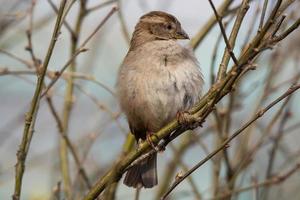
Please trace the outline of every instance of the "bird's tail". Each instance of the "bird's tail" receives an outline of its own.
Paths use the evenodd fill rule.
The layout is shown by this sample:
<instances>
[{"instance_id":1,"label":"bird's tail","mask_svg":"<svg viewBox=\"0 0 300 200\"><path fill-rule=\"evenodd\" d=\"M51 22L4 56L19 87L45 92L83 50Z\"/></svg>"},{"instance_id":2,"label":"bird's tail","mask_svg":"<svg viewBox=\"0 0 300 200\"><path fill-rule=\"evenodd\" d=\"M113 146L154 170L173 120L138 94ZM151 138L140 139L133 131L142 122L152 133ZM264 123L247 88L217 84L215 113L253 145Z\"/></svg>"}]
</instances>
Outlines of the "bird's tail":
<instances>
[{"instance_id":1,"label":"bird's tail","mask_svg":"<svg viewBox=\"0 0 300 200\"><path fill-rule=\"evenodd\" d=\"M156 185L157 185L158 182L157 177L157 154L155 153L150 156L146 158L144 160L130 168L127 172L124 180L124 184L130 187L138 188L141 187L147 188L151 188Z\"/></svg>"}]
</instances>

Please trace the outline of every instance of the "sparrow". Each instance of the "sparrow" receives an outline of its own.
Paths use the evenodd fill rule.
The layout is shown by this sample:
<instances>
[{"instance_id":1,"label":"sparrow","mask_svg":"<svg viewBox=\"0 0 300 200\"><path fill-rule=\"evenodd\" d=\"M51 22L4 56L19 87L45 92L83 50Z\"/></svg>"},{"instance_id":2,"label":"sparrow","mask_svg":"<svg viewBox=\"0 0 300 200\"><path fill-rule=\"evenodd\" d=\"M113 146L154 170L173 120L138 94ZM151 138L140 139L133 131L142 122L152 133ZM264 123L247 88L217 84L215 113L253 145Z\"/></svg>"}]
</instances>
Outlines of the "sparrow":
<instances>
[{"instance_id":1,"label":"sparrow","mask_svg":"<svg viewBox=\"0 0 300 200\"><path fill-rule=\"evenodd\" d=\"M160 11L152 11L142 16L136 25L132 37L129 50L119 70L116 87L120 106L127 118L130 130L135 137L137 142L147 140L151 142L151 134L158 131L165 125L175 118L179 113L187 110L193 106L200 98L204 82L198 62L191 48L185 47L179 44L177 40L184 39L189 39L187 33L183 30L179 21L173 15ZM158 184L157 173L157 155L156 153L130 168L127 172L124 180L124 184L130 187L138 188L142 187L147 188L151 188Z\"/></svg>"}]
</instances>

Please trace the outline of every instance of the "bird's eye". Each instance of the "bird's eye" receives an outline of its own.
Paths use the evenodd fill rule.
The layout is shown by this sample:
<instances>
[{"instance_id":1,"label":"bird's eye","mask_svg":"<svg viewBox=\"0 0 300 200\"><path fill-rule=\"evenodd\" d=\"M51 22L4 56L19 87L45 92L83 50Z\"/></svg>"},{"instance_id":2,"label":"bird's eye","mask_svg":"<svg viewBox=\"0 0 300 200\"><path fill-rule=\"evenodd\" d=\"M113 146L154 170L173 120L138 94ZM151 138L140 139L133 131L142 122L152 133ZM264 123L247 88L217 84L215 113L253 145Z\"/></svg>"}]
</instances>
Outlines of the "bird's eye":
<instances>
[{"instance_id":1,"label":"bird's eye","mask_svg":"<svg viewBox=\"0 0 300 200\"><path fill-rule=\"evenodd\" d=\"M172 25L170 24L168 24L167 27L168 30L171 30L172 29Z\"/></svg>"}]
</instances>

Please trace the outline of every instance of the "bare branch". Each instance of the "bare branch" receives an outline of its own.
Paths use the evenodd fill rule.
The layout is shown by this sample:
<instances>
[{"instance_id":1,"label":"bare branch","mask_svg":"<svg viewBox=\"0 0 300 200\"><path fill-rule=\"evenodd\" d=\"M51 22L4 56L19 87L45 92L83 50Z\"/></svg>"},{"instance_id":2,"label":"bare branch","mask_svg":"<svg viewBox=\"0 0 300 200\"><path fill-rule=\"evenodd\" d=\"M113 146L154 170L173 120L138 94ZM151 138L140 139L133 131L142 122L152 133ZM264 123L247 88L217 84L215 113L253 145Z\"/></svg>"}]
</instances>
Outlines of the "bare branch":
<instances>
[{"instance_id":1,"label":"bare branch","mask_svg":"<svg viewBox=\"0 0 300 200\"><path fill-rule=\"evenodd\" d=\"M113 7L111 10L101 22L96 28L84 41L76 50L72 56L66 63L62 68L59 73L59 74L56 78L52 80L44 91L41 97L45 96L46 94L50 89L56 82L60 77L61 75L74 60L81 52L84 52L88 49L85 49L86 44L87 44L98 31L106 22L112 15L117 9L116 7Z\"/></svg>"},{"instance_id":2,"label":"bare branch","mask_svg":"<svg viewBox=\"0 0 300 200\"><path fill-rule=\"evenodd\" d=\"M176 187L178 185L187 177L200 167L214 156L225 148L229 147L228 145L233 139L239 135L254 122L260 118L275 105L287 97L288 97L300 88L300 85L296 85L291 87L283 94L264 108L262 109L258 112L245 124L239 129L233 133L230 137L223 142L222 145L211 153L205 158L198 163L192 168L173 183L167 192L163 195L162 199L165 199Z\"/></svg>"},{"instance_id":3,"label":"bare branch","mask_svg":"<svg viewBox=\"0 0 300 200\"><path fill-rule=\"evenodd\" d=\"M35 121L38 109L40 97L41 92L44 79L50 59L52 55L53 51L59 32L59 25L62 19L64 9L66 4L66 0L62 0L61 2L54 29L47 53L43 63L41 72L38 75L38 80L35 91L30 108L30 109L26 115L23 136L19 149L17 153L16 175L15 180L15 187L13 197L14 200L19 200L21 195L22 181L23 176L25 169L25 163L30 144L33 133Z\"/></svg>"},{"instance_id":4,"label":"bare branch","mask_svg":"<svg viewBox=\"0 0 300 200\"><path fill-rule=\"evenodd\" d=\"M213 0L209 0L211 6L213 10L216 17L218 23L220 27L222 35L223 35L224 40L226 44L227 49L236 66L239 66L238 61L233 52L233 50L231 46L227 36L226 33L225 29L222 22L222 19L218 13L212 1Z\"/></svg>"}]
</instances>

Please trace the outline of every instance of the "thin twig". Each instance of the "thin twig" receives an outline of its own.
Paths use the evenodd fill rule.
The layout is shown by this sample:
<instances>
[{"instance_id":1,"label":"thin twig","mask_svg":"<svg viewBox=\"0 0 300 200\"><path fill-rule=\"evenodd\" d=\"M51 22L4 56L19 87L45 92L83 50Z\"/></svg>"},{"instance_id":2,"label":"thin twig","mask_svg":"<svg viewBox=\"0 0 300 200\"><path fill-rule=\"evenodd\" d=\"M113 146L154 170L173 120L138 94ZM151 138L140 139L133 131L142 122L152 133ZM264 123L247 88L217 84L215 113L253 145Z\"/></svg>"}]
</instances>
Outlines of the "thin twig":
<instances>
[{"instance_id":1,"label":"thin twig","mask_svg":"<svg viewBox=\"0 0 300 200\"><path fill-rule=\"evenodd\" d=\"M276 33L277 33L281 26L283 22L286 17L286 15L282 15L274 30L271 37L274 38Z\"/></svg>"},{"instance_id":2,"label":"thin twig","mask_svg":"<svg viewBox=\"0 0 300 200\"><path fill-rule=\"evenodd\" d=\"M67 199L73 199L74 192L72 190L70 166L69 161L69 157L67 140L64 138L60 138L59 143L60 168L63 180L64 190ZM76 55L76 51L79 41L82 28L82 25L86 15L86 7L87 1L79 0L79 10L75 22L74 35L71 35L70 40L71 45L70 48L70 55L71 59L70 66L67 70L72 73L76 72ZM71 75L67 81L64 100L62 116L62 127L61 131L63 131L63 135L68 135L69 131L69 123L71 115L71 111L73 110L73 105L75 97L74 96L74 79ZM79 171L79 174L83 174L83 180L89 190L91 186L88 179L86 174ZM77 157L76 164L80 166L80 161Z\"/></svg>"},{"instance_id":3,"label":"thin twig","mask_svg":"<svg viewBox=\"0 0 300 200\"><path fill-rule=\"evenodd\" d=\"M274 37L276 38L271 41L276 43L282 40L288 36L288 35L299 27L300 23L300 18L298 18L289 28L278 36Z\"/></svg>"},{"instance_id":4,"label":"thin twig","mask_svg":"<svg viewBox=\"0 0 300 200\"><path fill-rule=\"evenodd\" d=\"M49 62L53 52L54 46L55 46L60 29L59 30L59 25L62 19L64 9L66 4L66 0L62 0L60 6L55 25L51 39L46 56L43 63L41 70L38 74L38 78L36 87L35 91L30 108L26 116L22 141L19 147L17 154L16 174L15 181L15 187L13 197L14 200L19 200L21 195L22 182L23 176L25 169L25 163L30 144L33 134L34 126L36 119L36 115L38 110L39 102L44 80Z\"/></svg>"},{"instance_id":5,"label":"thin twig","mask_svg":"<svg viewBox=\"0 0 300 200\"><path fill-rule=\"evenodd\" d=\"M202 27L201 28L196 35L192 38L190 43L193 48L196 49L203 40L208 34L213 27L217 22L215 15L212 15L204 26ZM227 11L229 7L233 2L232 0L225 0L218 9L218 14L219 12L221 16L225 16L225 15L230 13Z\"/></svg>"},{"instance_id":6,"label":"thin twig","mask_svg":"<svg viewBox=\"0 0 300 200\"><path fill-rule=\"evenodd\" d=\"M231 191L229 191L224 194L218 196L208 200L221 200L227 197L244 192L254 189L258 188L265 187L281 183L288 179L290 177L297 172L300 168L300 163L298 163L292 168L286 172L285 173L274 176L266 180L259 183L254 183L249 186L248 186Z\"/></svg>"},{"instance_id":7,"label":"thin twig","mask_svg":"<svg viewBox=\"0 0 300 200\"><path fill-rule=\"evenodd\" d=\"M103 89L107 91L109 93L114 97L116 97L116 95L115 93L110 87L96 79L93 75L77 72L62 72L64 73L60 76L65 80L66 80L71 76L75 79L86 80L84 81L89 81L99 86ZM0 76L9 75L36 75L36 70L10 70L10 67L1 67L0 65ZM60 73L57 71L47 70L47 77L51 79L53 79Z\"/></svg>"},{"instance_id":8,"label":"thin twig","mask_svg":"<svg viewBox=\"0 0 300 200\"><path fill-rule=\"evenodd\" d=\"M75 35L75 34L70 25L66 20L65 18L63 21L63 23L64 25L69 32L72 36L73 38ZM50 5L53 10L54 10L57 15L58 11L58 10L56 6L53 2L52 0L47 0L47 1Z\"/></svg>"},{"instance_id":9,"label":"thin twig","mask_svg":"<svg viewBox=\"0 0 300 200\"><path fill-rule=\"evenodd\" d=\"M215 77L216 77L214 73L215 73L216 61L217 56L217 52L219 48L219 46L221 42L222 37L222 33L220 33L217 39L213 50L210 69L211 81L211 86L216 82ZM232 20L234 15L232 15L232 16L229 20L224 23L224 28L226 29L227 26L231 21Z\"/></svg>"},{"instance_id":10,"label":"thin twig","mask_svg":"<svg viewBox=\"0 0 300 200\"><path fill-rule=\"evenodd\" d=\"M213 10L215 15L220 28L228 51L236 66L239 66L238 61L234 53L233 52L233 51L227 36L226 33L225 29L222 22L222 19L218 13L212 1L213 0L209 0L209 2Z\"/></svg>"},{"instance_id":11,"label":"thin twig","mask_svg":"<svg viewBox=\"0 0 300 200\"><path fill-rule=\"evenodd\" d=\"M236 57L234 56L233 49L235 45L236 40L244 18L249 8L249 4L248 0L243 0L242 4L239 10L235 21L230 35L228 40L226 37L226 33L225 29L222 25L221 21L219 22L221 29L222 34L226 43L226 47L227 47L224 52L222 59L217 76L217 81L219 81L225 77L230 58L230 56L231 56L236 66L237 65L238 67L238 63L237 59L235 62Z\"/></svg>"},{"instance_id":12,"label":"thin twig","mask_svg":"<svg viewBox=\"0 0 300 200\"><path fill-rule=\"evenodd\" d=\"M266 173L266 179L269 179L272 175L275 161L277 152L279 147L279 145L284 133L283 130L286 123L289 118L290 112L289 107L288 107L283 115L281 120L279 124L278 132L277 132L275 137L273 140L273 144L267 164ZM266 199L268 199L269 191L268 187L263 193L263 197Z\"/></svg>"},{"instance_id":13,"label":"thin twig","mask_svg":"<svg viewBox=\"0 0 300 200\"><path fill-rule=\"evenodd\" d=\"M10 57L18 61L23 64L29 68L32 68L33 67L32 63L28 62L28 61L13 54L5 50L1 49L0 48L0 53L2 53L8 56L9 57Z\"/></svg>"},{"instance_id":14,"label":"thin twig","mask_svg":"<svg viewBox=\"0 0 300 200\"><path fill-rule=\"evenodd\" d=\"M233 84L235 84L237 80L242 73L244 68L248 66L251 61L256 58L260 55L262 51L257 51L257 49L261 43L265 41L264 37L269 30L272 24L272 20L276 19L278 8L280 12L284 11L288 6L283 7L279 9L282 1L279 0L273 10L269 18L265 24L263 28L261 33L256 35L250 43L247 49L245 49L239 60L241 64L240 69L236 66L231 69L223 80L218 83L214 84L210 90L203 96L197 104L192 107L189 111L193 116L198 117L199 121L203 122L212 111L215 105L219 101L230 92L231 92ZM131 152L119 162L118 161L117 166L119 167L110 169L106 174L98 179L95 184L92 188L87 194L84 198L84 200L90 200L95 199L98 195L102 193L107 186L107 184L113 181L118 181L126 170L129 165L142 155L146 153L151 149L150 145L146 142L142 142L140 146L137 150ZM156 143L165 138L172 136L172 132L179 130L181 128L176 119L174 119L169 123L162 128L151 137L154 143ZM179 131L177 136L181 135Z\"/></svg>"},{"instance_id":15,"label":"thin twig","mask_svg":"<svg viewBox=\"0 0 300 200\"><path fill-rule=\"evenodd\" d=\"M260 21L259 25L258 32L260 32L264 24L264 21L267 8L268 4L268 0L265 0L263 5L263 9L262 9Z\"/></svg>"},{"instance_id":16,"label":"thin twig","mask_svg":"<svg viewBox=\"0 0 300 200\"><path fill-rule=\"evenodd\" d=\"M70 59L69 59L63 67L59 72L57 77L51 81L47 87L42 94L41 97L45 96L46 94L50 89L56 82L59 79L61 75L80 53L86 51L85 47L86 45L98 31L106 22L113 14L117 9L117 7L113 7L111 10L101 22L95 29L84 41L77 49Z\"/></svg>"},{"instance_id":17,"label":"thin twig","mask_svg":"<svg viewBox=\"0 0 300 200\"><path fill-rule=\"evenodd\" d=\"M191 187L193 193L195 197L195 200L201 200L202 198L202 196L199 191L196 184L191 176L188 177L188 182ZM188 171L188 166L184 163L180 157L179 156L178 162L180 166L181 166L184 171ZM174 156L178 156L179 155L177 150L171 143L170 146L174 153ZM178 172L180 173L176 175L176 178L179 174L179 177L181 172Z\"/></svg>"},{"instance_id":18,"label":"thin twig","mask_svg":"<svg viewBox=\"0 0 300 200\"><path fill-rule=\"evenodd\" d=\"M236 131L222 143L223 144L211 153L205 158L198 163L192 168L173 183L167 192L163 195L162 200L166 198L176 187L178 185L187 177L191 174L201 166L225 148L228 147L229 142L230 142L236 137L239 135L254 122L260 118L268 111L274 106L281 101L292 94L293 93L300 88L300 85L296 85L291 87L283 94L275 100L270 103L269 105L262 109L258 112L245 124L239 129Z\"/></svg>"}]
</instances>

